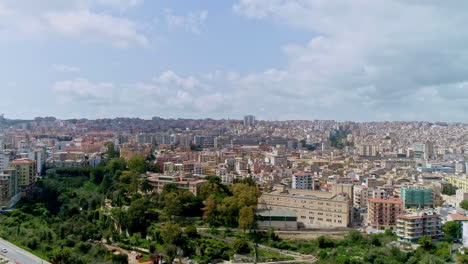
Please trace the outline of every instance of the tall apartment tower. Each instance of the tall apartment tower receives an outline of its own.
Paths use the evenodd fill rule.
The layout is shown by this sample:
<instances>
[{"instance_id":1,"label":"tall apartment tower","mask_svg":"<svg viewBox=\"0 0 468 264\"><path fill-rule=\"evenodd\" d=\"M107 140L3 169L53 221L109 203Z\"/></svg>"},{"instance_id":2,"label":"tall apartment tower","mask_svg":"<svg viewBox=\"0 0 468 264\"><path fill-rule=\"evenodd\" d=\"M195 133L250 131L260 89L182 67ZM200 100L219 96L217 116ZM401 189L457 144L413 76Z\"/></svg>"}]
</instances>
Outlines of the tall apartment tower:
<instances>
[{"instance_id":1,"label":"tall apartment tower","mask_svg":"<svg viewBox=\"0 0 468 264\"><path fill-rule=\"evenodd\" d=\"M244 126L254 126L255 124L255 116L251 115L247 115L245 116L244 117Z\"/></svg>"},{"instance_id":2,"label":"tall apartment tower","mask_svg":"<svg viewBox=\"0 0 468 264\"><path fill-rule=\"evenodd\" d=\"M372 157L377 156L378 152L377 150L377 146L375 145L360 145L358 149L360 157L361 156L368 157Z\"/></svg>"},{"instance_id":3,"label":"tall apartment tower","mask_svg":"<svg viewBox=\"0 0 468 264\"><path fill-rule=\"evenodd\" d=\"M434 153L434 146L433 142L429 141L427 141L426 143L425 141L424 148L424 159L428 160L428 159L432 158L431 157Z\"/></svg>"}]
</instances>

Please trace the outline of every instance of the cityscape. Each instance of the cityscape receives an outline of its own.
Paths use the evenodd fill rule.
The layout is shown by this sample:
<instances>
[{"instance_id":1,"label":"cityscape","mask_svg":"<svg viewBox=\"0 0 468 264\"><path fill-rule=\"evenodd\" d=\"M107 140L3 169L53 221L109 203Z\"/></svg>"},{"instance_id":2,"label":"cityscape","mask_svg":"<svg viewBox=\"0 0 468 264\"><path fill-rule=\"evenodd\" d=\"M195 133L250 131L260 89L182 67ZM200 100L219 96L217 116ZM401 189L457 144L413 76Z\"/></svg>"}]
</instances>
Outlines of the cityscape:
<instances>
[{"instance_id":1,"label":"cityscape","mask_svg":"<svg viewBox=\"0 0 468 264\"><path fill-rule=\"evenodd\" d=\"M468 6L468 0L204 0L0 0L0 264L449 264L468 264Z\"/></svg>"},{"instance_id":2,"label":"cityscape","mask_svg":"<svg viewBox=\"0 0 468 264\"><path fill-rule=\"evenodd\" d=\"M106 255L93 248L100 246L121 256L129 263L147 263L178 258L182 263L211 261L217 259L236 263L288 261L300 263L335 263L340 255L334 256L326 248L340 245L335 239L371 239L377 248L385 242L406 257L405 263L415 263L441 245L450 250L430 257L451 262L468 244L468 186L466 150L468 146L468 124L437 122L339 122L331 120L275 121L257 120L254 115L247 115L242 119L168 119L157 117L148 120L135 118L61 120L53 117L37 117L32 120L11 120L2 115L0 141L0 205L4 213L0 220L2 237L48 259L52 263L80 263L88 261L92 250L97 263L105 263ZM200 245L219 249L206 254L185 243L199 236L222 243L231 240L238 248L227 250L230 245ZM273 241L263 238L256 243L265 244L253 255L255 238L241 236L245 232L271 232ZM307 243L325 238L324 244L308 250L287 247L278 242ZM63 237L65 245L57 253L41 241L48 239L59 240ZM40 218L46 216L65 222L59 229L51 222L48 227L40 226ZM15 256L27 260L23 263L40 263L37 257L29 257L18 251ZM74 219L87 230L66 222L62 217ZM175 238L178 231L189 237ZM409 252L427 247L418 254ZM176 250L171 256L171 245L176 245ZM161 250L158 245L170 248Z\"/></svg>"}]
</instances>

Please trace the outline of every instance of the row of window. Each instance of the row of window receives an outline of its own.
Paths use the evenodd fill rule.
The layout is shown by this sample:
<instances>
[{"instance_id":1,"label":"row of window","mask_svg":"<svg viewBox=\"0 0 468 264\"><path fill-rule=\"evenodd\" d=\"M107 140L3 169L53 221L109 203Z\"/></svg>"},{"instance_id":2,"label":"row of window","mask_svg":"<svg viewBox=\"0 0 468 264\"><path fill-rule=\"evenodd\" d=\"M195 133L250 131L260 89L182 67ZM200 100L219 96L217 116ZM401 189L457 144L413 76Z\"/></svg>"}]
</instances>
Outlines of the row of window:
<instances>
[{"instance_id":1,"label":"row of window","mask_svg":"<svg viewBox=\"0 0 468 264\"><path fill-rule=\"evenodd\" d=\"M326 223L327 222L342 223L342 220L339 220L333 219L333 222L332 219L325 219ZM310 222L313 222L314 218L315 217L309 217ZM317 221L323 221L324 219L322 218L317 218ZM301 216L301 219L306 219L306 216Z\"/></svg>"}]
</instances>

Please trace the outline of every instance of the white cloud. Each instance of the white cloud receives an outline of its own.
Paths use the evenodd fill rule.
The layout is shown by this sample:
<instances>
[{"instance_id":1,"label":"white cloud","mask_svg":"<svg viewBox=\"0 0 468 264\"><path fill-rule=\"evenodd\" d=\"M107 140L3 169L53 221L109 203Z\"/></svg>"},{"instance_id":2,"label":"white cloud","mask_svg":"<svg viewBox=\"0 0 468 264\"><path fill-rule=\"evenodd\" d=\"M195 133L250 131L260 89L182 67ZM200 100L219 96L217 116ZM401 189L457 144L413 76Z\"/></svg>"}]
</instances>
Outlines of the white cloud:
<instances>
[{"instance_id":1,"label":"white cloud","mask_svg":"<svg viewBox=\"0 0 468 264\"><path fill-rule=\"evenodd\" d=\"M70 87L66 89L56 89L58 96L69 96L72 105L78 108L94 109L99 106L104 116L115 115L149 115L197 117L239 117L247 113L253 113L260 118L277 119L297 118L304 119L379 120L389 119L396 120L430 120L465 121L468 108L468 80L466 66L468 62L468 31L462 30L468 22L468 17L465 12L468 2L462 1L346 0L240 0L233 8L235 13L249 19L285 24L311 36L306 43L291 43L278 48L287 56L287 64L252 73L243 74L233 71L215 71L204 74L185 76L175 71L167 71L160 74L151 81L129 84L99 83L83 80L75 80L59 83L56 87ZM173 27L181 27L192 32L199 32L203 15L192 15L193 19L174 15L169 9L167 23ZM71 92L81 86L85 87L82 92Z\"/></svg>"},{"instance_id":2,"label":"white cloud","mask_svg":"<svg viewBox=\"0 0 468 264\"><path fill-rule=\"evenodd\" d=\"M189 76L186 78L181 77L174 72L172 71L166 71L162 73L161 74L153 80L156 82L165 85L172 85L181 87L185 89L188 89L199 88L203 87L202 83L196 78L192 76Z\"/></svg>"},{"instance_id":3,"label":"white cloud","mask_svg":"<svg viewBox=\"0 0 468 264\"><path fill-rule=\"evenodd\" d=\"M112 13L113 8L119 9L122 13L125 9L138 5L144 1L138 0L76 0L64 1L52 0L45 3L30 0L20 1L5 0L0 6L0 31L5 39L33 39L39 37L48 37L49 35L56 34L86 42L98 42L109 43L114 46L123 47L131 45L146 45L148 40L139 24L121 15L116 15ZM106 13L100 12L96 12L94 8L106 8Z\"/></svg>"},{"instance_id":4,"label":"white cloud","mask_svg":"<svg viewBox=\"0 0 468 264\"><path fill-rule=\"evenodd\" d=\"M85 79L80 78L78 79L63 81L55 83L53 88L58 94L63 103L85 103L100 104L110 102L112 101L115 92L115 88L114 84L110 83L93 83Z\"/></svg>"},{"instance_id":5,"label":"white cloud","mask_svg":"<svg viewBox=\"0 0 468 264\"><path fill-rule=\"evenodd\" d=\"M58 64L54 64L53 67L54 70L58 72L71 73L75 73L80 72L80 68L75 66L70 65Z\"/></svg>"},{"instance_id":6,"label":"white cloud","mask_svg":"<svg viewBox=\"0 0 468 264\"><path fill-rule=\"evenodd\" d=\"M142 45L146 45L148 41L145 36L138 33L136 25L131 21L127 19L114 17L109 15L93 13L87 10L79 10L81 11L63 12L52 12L45 14L46 20L53 30L64 35L82 40L94 42L109 42L117 46L124 47L134 43Z\"/></svg>"},{"instance_id":7,"label":"white cloud","mask_svg":"<svg viewBox=\"0 0 468 264\"><path fill-rule=\"evenodd\" d=\"M274 102L275 95L283 95L283 104L294 104L298 108L313 114L345 119L372 120L386 118L399 120L409 118L426 119L467 120L463 115L467 108L465 102L450 97L455 94L467 95L464 91L467 80L465 66L468 62L468 50L462 43L468 42L468 33L453 29L463 28L468 22L468 17L464 11L468 4L464 1L444 2L438 1L328 0L241 0L232 7L235 13L250 19L270 21L287 24L310 32L310 41L305 44L292 43L282 48L289 59L289 64L278 72L271 71L243 77L243 85L249 88L250 94L264 92L264 100Z\"/></svg>"},{"instance_id":8,"label":"white cloud","mask_svg":"<svg viewBox=\"0 0 468 264\"><path fill-rule=\"evenodd\" d=\"M165 14L166 22L170 28L181 28L187 31L198 34L201 32L201 28L206 21L208 17L208 11L204 10L196 12L189 12L184 15L174 15L171 9L165 9Z\"/></svg>"},{"instance_id":9,"label":"white cloud","mask_svg":"<svg viewBox=\"0 0 468 264\"><path fill-rule=\"evenodd\" d=\"M140 5L145 1L143 0L95 0L96 3L102 5L113 7L122 10ZM93 2L95 1L90 1Z\"/></svg>"}]
</instances>

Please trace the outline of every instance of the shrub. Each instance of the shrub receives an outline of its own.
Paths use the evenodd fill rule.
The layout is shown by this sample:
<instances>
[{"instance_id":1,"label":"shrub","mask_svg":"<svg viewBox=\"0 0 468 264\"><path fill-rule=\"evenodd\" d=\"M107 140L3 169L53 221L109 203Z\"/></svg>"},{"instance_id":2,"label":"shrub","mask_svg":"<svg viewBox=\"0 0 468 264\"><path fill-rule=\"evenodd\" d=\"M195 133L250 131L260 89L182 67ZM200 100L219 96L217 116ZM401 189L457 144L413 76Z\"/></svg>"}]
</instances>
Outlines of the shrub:
<instances>
[{"instance_id":1,"label":"shrub","mask_svg":"<svg viewBox=\"0 0 468 264\"><path fill-rule=\"evenodd\" d=\"M238 238L233 242L233 243L232 247L235 252L241 254L247 254L250 252L250 248L248 243L244 239Z\"/></svg>"}]
</instances>

